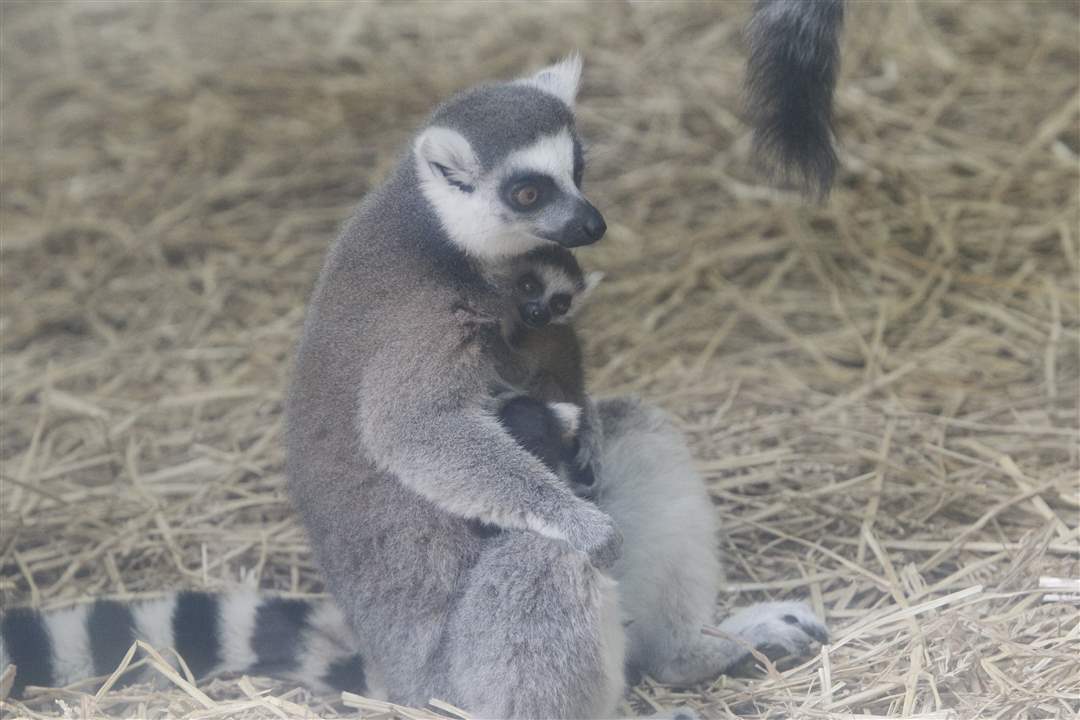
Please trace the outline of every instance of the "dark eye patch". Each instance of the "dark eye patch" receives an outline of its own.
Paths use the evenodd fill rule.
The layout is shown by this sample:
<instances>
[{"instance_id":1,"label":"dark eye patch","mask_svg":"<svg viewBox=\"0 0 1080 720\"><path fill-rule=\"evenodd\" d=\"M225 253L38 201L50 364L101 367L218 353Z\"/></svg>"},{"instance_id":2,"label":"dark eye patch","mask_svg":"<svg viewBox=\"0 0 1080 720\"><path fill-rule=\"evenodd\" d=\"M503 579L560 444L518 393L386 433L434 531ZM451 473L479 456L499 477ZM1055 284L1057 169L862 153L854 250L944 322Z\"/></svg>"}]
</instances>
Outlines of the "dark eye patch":
<instances>
[{"instance_id":1,"label":"dark eye patch","mask_svg":"<svg viewBox=\"0 0 1080 720\"><path fill-rule=\"evenodd\" d=\"M518 290L525 295L529 297L538 297L543 291L543 285L534 273L529 272L518 278L517 283Z\"/></svg>"},{"instance_id":2,"label":"dark eye patch","mask_svg":"<svg viewBox=\"0 0 1080 720\"><path fill-rule=\"evenodd\" d=\"M549 304L551 312L556 315L565 315L570 309L572 298L567 294L560 293L553 296Z\"/></svg>"},{"instance_id":3,"label":"dark eye patch","mask_svg":"<svg viewBox=\"0 0 1080 720\"><path fill-rule=\"evenodd\" d=\"M547 205L557 194L557 187L553 179L546 175L535 173L521 173L512 176L502 183L501 195L505 203L511 208L518 212L533 212ZM521 191L532 187L536 192L536 199L524 206L519 200L522 196Z\"/></svg>"}]
</instances>

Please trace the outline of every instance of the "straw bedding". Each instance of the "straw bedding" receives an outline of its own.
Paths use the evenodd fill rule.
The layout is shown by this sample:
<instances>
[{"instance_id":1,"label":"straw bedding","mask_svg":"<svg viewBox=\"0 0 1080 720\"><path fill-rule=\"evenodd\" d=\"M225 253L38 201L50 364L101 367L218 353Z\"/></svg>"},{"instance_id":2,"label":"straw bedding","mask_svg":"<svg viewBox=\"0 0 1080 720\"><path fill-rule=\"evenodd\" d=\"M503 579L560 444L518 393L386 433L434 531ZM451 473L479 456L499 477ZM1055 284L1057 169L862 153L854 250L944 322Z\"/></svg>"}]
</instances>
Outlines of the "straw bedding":
<instances>
[{"instance_id":1,"label":"straw bedding","mask_svg":"<svg viewBox=\"0 0 1080 720\"><path fill-rule=\"evenodd\" d=\"M687 704L708 717L1071 718L1080 714L1080 605L1068 592L1040 590L1039 577L1080 578L1078 222L1078 15L1076 3L854 3L849 12L838 106L843 168L830 202L814 207L770 188L752 165L738 107L746 4L709 4L20 4L2 5L2 481L1 600L53 608L102 594L132 598L180 588L226 588L245 576L265 588L303 596L321 592L320 580L283 492L282 394L304 305L325 248L351 207L390 168L402 143L440 97L484 79L510 77L579 47L587 59L579 119L591 144L587 188L612 227L602 244L579 253L586 267L608 272L582 322L595 392L637 393L668 409L685 428L724 525L728 607L771 598L807 597L833 630L834 643L803 664L686 689L645 681L628 694L628 714ZM357 698L324 697L263 679L221 678L199 687L162 675L159 682L98 693L99 681L4 706L9 716L336 717L390 711Z\"/></svg>"}]
</instances>

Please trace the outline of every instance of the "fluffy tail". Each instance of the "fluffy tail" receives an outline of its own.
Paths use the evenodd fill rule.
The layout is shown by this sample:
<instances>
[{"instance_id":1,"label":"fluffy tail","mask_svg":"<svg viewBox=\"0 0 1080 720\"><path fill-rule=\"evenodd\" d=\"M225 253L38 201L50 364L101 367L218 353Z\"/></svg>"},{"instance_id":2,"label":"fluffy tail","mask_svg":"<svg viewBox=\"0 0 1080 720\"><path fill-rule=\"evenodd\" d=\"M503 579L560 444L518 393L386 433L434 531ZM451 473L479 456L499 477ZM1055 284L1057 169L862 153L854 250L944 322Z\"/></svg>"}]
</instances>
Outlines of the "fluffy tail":
<instances>
[{"instance_id":1,"label":"fluffy tail","mask_svg":"<svg viewBox=\"0 0 1080 720\"><path fill-rule=\"evenodd\" d=\"M837 157L834 147L832 116L833 95L839 64L839 38L843 17L843 0L758 0L748 29L749 53L746 77L747 108L754 131L754 151L772 174L785 183L794 183L808 193L823 197L828 194L835 174Z\"/></svg>"},{"instance_id":2,"label":"fluffy tail","mask_svg":"<svg viewBox=\"0 0 1080 720\"><path fill-rule=\"evenodd\" d=\"M159 599L129 604L105 599L68 609L43 613L27 608L8 609L0 620L0 671L12 662L17 668L11 695L18 698L27 686L63 686L92 677L112 674L137 638L160 650L174 648L196 678L230 671L292 679L320 691L348 691L369 695L369 682L354 638L333 602L313 602L266 596L247 589L221 594L182 592ZM138 677L123 677L120 683L136 681Z\"/></svg>"}]
</instances>

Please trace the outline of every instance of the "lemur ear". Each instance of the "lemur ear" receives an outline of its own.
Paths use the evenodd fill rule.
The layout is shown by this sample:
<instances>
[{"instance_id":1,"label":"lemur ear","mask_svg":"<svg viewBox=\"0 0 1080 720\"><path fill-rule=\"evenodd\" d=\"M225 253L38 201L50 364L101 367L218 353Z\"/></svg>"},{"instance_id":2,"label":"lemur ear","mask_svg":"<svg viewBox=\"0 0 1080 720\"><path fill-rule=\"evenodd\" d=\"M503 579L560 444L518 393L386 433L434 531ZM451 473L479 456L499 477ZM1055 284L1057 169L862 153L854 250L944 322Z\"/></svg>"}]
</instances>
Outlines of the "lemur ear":
<instances>
[{"instance_id":1,"label":"lemur ear","mask_svg":"<svg viewBox=\"0 0 1080 720\"><path fill-rule=\"evenodd\" d=\"M589 297L597 286L603 279L606 275L601 271L593 271L586 274L584 279L585 283L584 288L574 296L570 311L565 317L568 319L578 313L584 305Z\"/></svg>"},{"instance_id":2,"label":"lemur ear","mask_svg":"<svg viewBox=\"0 0 1080 720\"><path fill-rule=\"evenodd\" d=\"M580 295L582 297L586 297L593 292L598 285L605 277L605 273L601 271L593 271L586 274L585 279L585 288Z\"/></svg>"},{"instance_id":3,"label":"lemur ear","mask_svg":"<svg viewBox=\"0 0 1080 720\"><path fill-rule=\"evenodd\" d=\"M564 402L557 403L549 403L549 407L556 417L560 425L564 439L569 440L573 438L577 433L579 428L582 408L576 404Z\"/></svg>"},{"instance_id":4,"label":"lemur ear","mask_svg":"<svg viewBox=\"0 0 1080 720\"><path fill-rule=\"evenodd\" d=\"M427 129L415 140L414 149L418 159L419 170L422 174L427 173L427 179L441 180L466 193L471 193L475 188L481 173L480 163L468 140L458 132L448 128L435 126Z\"/></svg>"},{"instance_id":5,"label":"lemur ear","mask_svg":"<svg viewBox=\"0 0 1080 720\"><path fill-rule=\"evenodd\" d=\"M578 90L581 76L583 63L580 54L574 52L558 62L542 69L534 75L520 81L556 96L568 106L573 108Z\"/></svg>"}]
</instances>

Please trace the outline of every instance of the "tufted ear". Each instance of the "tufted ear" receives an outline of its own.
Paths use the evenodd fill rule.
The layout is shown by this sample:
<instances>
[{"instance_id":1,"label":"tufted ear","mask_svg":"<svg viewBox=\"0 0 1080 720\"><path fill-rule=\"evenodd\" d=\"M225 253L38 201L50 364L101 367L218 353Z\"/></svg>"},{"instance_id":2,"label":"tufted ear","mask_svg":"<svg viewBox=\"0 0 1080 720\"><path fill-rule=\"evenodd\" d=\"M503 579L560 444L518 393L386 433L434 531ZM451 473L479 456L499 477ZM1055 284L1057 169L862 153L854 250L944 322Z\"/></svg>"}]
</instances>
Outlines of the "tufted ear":
<instances>
[{"instance_id":1,"label":"tufted ear","mask_svg":"<svg viewBox=\"0 0 1080 720\"><path fill-rule=\"evenodd\" d=\"M594 291L597 286L605 277L605 273L601 271L592 271L587 273L585 279L585 288L580 295L582 298L587 297Z\"/></svg>"},{"instance_id":2,"label":"tufted ear","mask_svg":"<svg viewBox=\"0 0 1080 720\"><path fill-rule=\"evenodd\" d=\"M542 69L532 76L519 81L556 96L568 106L573 108L578 90L581 76L583 63L580 54L574 52L558 62Z\"/></svg>"},{"instance_id":3,"label":"tufted ear","mask_svg":"<svg viewBox=\"0 0 1080 720\"><path fill-rule=\"evenodd\" d=\"M559 423L563 436L565 440L570 440L577 434L580 424L582 408L576 404L564 402L549 403L549 408L554 414Z\"/></svg>"},{"instance_id":4,"label":"tufted ear","mask_svg":"<svg viewBox=\"0 0 1080 720\"><path fill-rule=\"evenodd\" d=\"M574 296L570 311L563 319L568 320L577 314L586 303L589 297L597 286L603 279L606 275L601 271L591 271L585 275L584 282L584 288Z\"/></svg>"},{"instance_id":5,"label":"tufted ear","mask_svg":"<svg viewBox=\"0 0 1080 720\"><path fill-rule=\"evenodd\" d=\"M470 193L475 189L481 174L481 166L468 140L458 132L448 128L435 126L427 129L415 140L414 150L418 160L418 167L423 179L441 180L463 192Z\"/></svg>"}]
</instances>

